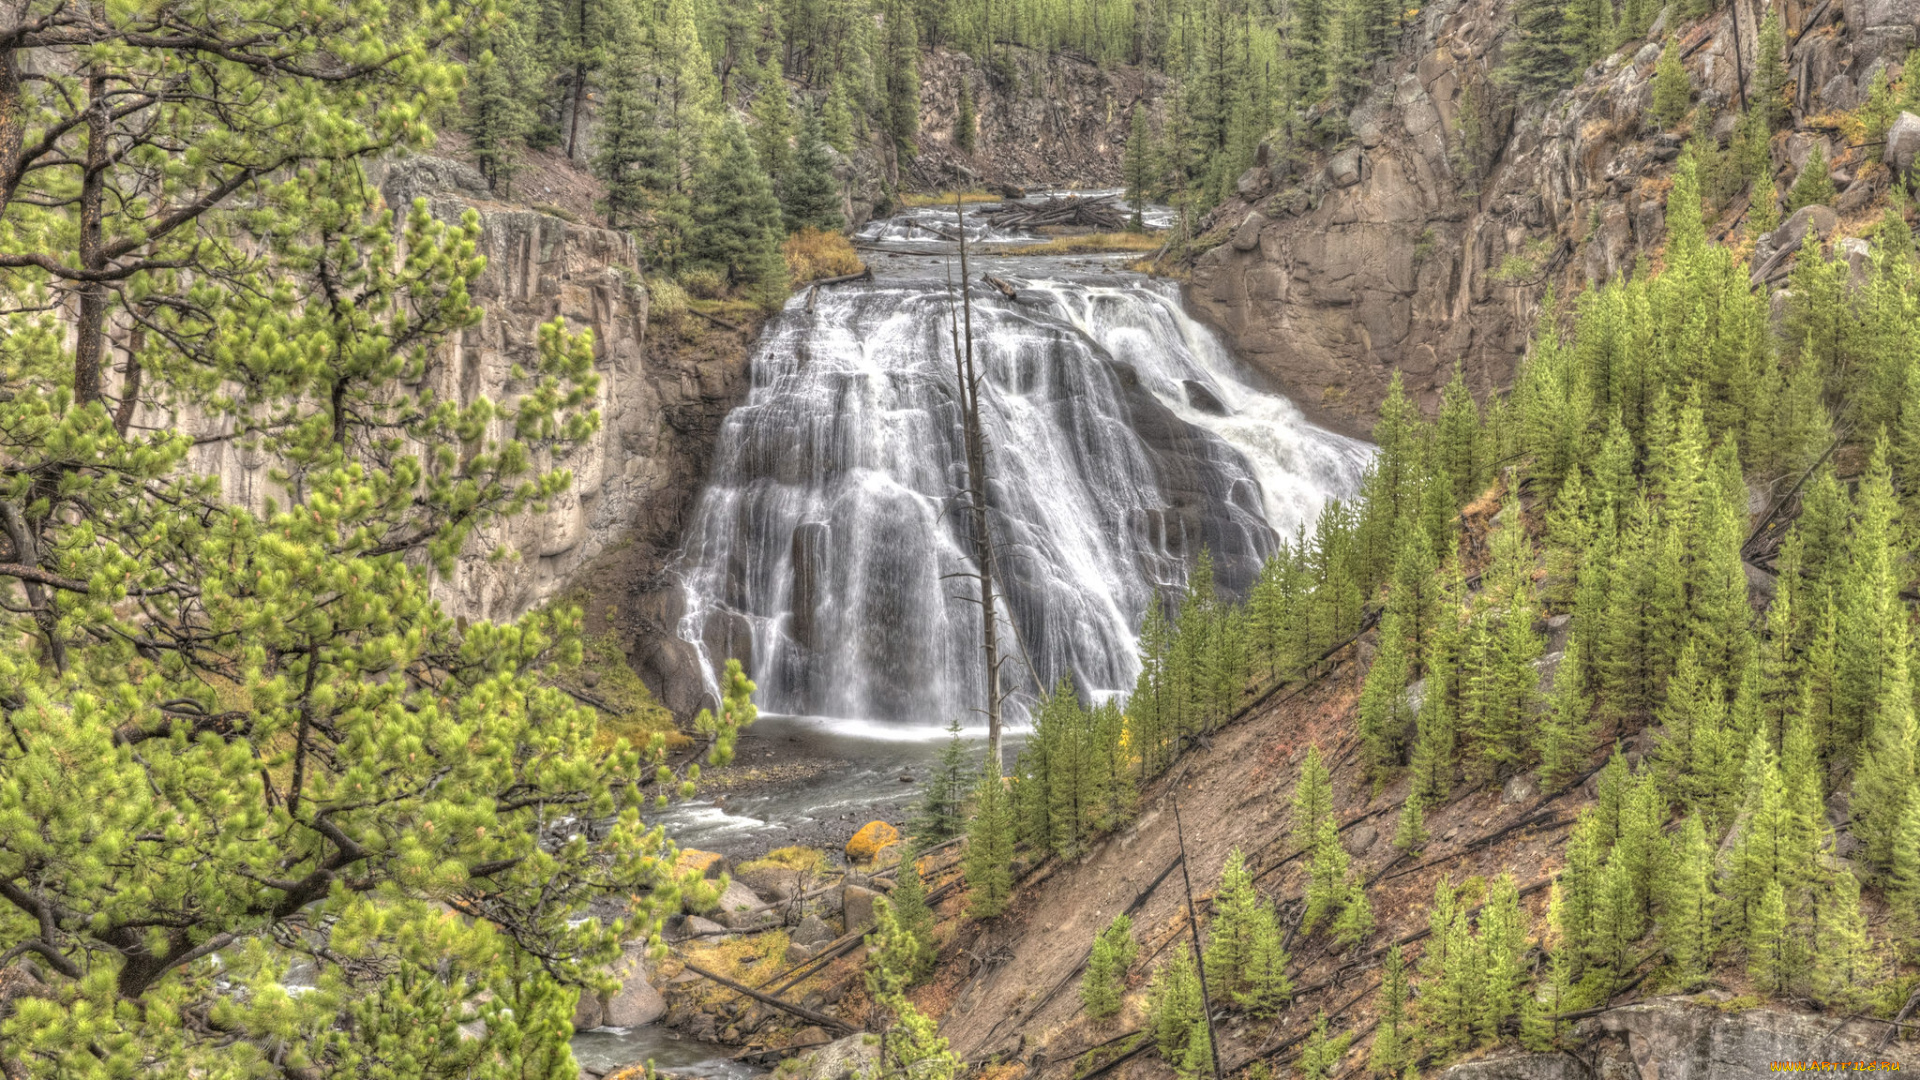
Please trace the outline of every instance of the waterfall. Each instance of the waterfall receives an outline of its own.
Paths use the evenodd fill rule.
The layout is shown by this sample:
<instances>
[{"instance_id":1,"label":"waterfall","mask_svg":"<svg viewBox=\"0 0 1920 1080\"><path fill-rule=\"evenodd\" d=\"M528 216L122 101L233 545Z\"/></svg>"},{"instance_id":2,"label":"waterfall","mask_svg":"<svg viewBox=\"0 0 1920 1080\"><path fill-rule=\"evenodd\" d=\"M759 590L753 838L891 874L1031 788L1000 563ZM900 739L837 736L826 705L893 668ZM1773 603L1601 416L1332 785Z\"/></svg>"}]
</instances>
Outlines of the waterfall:
<instances>
[{"instance_id":1,"label":"waterfall","mask_svg":"<svg viewBox=\"0 0 1920 1080\"><path fill-rule=\"evenodd\" d=\"M873 285L798 295L767 327L752 365L750 396L724 422L708 487L700 497L679 565L688 600L679 633L711 658L740 656L758 683L768 711L939 726L977 711L983 698L977 594L959 501L965 474L950 318L958 299L944 281L884 279ZM1155 591L1177 590L1202 546L1211 551L1222 586L1244 592L1280 538L1314 517L1327 498L1352 494L1370 452L1365 444L1313 427L1288 400L1253 388L1213 334L1183 313L1174 287L1126 273L1019 281L1017 300L975 286L972 313L989 460L991 516L1000 567L1003 625L1014 629L1005 676L1028 695L1068 673L1085 693L1130 690L1137 673L1136 630Z\"/></svg>"}]
</instances>

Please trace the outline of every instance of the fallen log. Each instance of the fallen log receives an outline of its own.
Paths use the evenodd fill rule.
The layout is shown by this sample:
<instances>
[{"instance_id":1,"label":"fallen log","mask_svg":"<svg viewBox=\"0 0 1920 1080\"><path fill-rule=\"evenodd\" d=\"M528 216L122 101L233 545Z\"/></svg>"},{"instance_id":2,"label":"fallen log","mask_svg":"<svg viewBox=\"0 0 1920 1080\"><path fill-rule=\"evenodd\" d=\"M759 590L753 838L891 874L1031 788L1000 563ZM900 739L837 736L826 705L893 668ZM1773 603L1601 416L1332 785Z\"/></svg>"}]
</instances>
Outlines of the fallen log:
<instances>
[{"instance_id":1,"label":"fallen log","mask_svg":"<svg viewBox=\"0 0 1920 1080\"><path fill-rule=\"evenodd\" d=\"M982 273L981 280L999 292L1009 300L1017 300L1018 296L1017 289L1009 282L990 274Z\"/></svg>"},{"instance_id":2,"label":"fallen log","mask_svg":"<svg viewBox=\"0 0 1920 1080\"><path fill-rule=\"evenodd\" d=\"M862 270L855 273L820 279L810 282L811 287L818 288L858 281L870 281L874 278L872 268L864 265Z\"/></svg>"},{"instance_id":3,"label":"fallen log","mask_svg":"<svg viewBox=\"0 0 1920 1080\"><path fill-rule=\"evenodd\" d=\"M853 1034L855 1030L852 1026L838 1019L805 1007L784 1001L774 996L759 991L682 959L683 965L686 969L769 1006L799 1017L825 1029L838 1031L843 1034Z\"/></svg>"}]
</instances>

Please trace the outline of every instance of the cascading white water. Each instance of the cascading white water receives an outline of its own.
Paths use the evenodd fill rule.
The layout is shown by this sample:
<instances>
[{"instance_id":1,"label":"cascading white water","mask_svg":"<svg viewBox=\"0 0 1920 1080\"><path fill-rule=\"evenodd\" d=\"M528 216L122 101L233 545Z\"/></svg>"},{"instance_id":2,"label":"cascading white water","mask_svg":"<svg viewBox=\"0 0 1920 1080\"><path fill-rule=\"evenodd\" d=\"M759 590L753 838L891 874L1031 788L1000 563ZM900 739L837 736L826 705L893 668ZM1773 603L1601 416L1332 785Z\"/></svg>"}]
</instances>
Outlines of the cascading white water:
<instances>
[{"instance_id":1,"label":"cascading white water","mask_svg":"<svg viewBox=\"0 0 1920 1080\"><path fill-rule=\"evenodd\" d=\"M958 300L943 281L883 281L796 297L768 327L753 363L751 396L724 421L712 474L685 542L681 571L689 600L680 633L712 659L739 655L748 665L767 711L939 725L976 711L983 697L976 593L957 496L964 479L951 318ZM1003 577L1002 623L1017 630L1007 677L1029 691L1067 674L1092 694L1130 688L1137 672L1136 629L1154 592L1178 587L1201 546L1211 549L1222 585L1243 591L1282 534L1313 518L1326 498L1351 493L1368 458L1367 445L1313 427L1289 401L1253 388L1213 335L1182 312L1175 289L1132 274L1020 281L1018 300L975 287L973 325L988 444L992 521Z\"/></svg>"}]
</instances>

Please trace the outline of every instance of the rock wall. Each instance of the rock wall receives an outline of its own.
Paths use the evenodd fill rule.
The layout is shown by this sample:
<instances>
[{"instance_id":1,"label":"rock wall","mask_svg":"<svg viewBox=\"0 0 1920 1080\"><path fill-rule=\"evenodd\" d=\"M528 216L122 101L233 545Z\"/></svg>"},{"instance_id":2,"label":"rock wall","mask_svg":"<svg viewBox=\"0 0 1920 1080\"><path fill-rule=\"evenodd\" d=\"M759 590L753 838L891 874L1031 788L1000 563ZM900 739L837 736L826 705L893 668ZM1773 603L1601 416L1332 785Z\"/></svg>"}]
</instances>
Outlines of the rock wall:
<instances>
[{"instance_id":1,"label":"rock wall","mask_svg":"<svg viewBox=\"0 0 1920 1080\"><path fill-rule=\"evenodd\" d=\"M1665 235L1664 197L1683 136L1661 130L1651 113L1653 69L1669 26L1663 16L1640 45L1625 45L1564 92L1517 106L1493 81L1513 19L1507 0L1445 0L1421 11L1400 54L1374 72L1375 91L1349 113L1350 143L1299 168L1280 163L1251 170L1208 223L1220 242L1192 265L1190 303L1227 333L1241 356L1272 376L1319 420L1364 431L1394 369L1404 372L1409 391L1431 408L1458 361L1478 392L1508 384L1548 287L1563 297L1631 270L1640 256L1657 257ZM1782 198L1816 143L1824 144L1840 196L1835 207L1843 219L1872 207L1887 188L1888 172L1845 143L1823 113L1858 106L1878 69L1901 60L1920 23L1917 0L1857 0L1845 5L1783 3L1797 126L1772 143ZM1764 2L1738 0L1705 21L1677 28L1698 101L1722 140L1732 133L1741 71L1751 81ZM1724 209L1710 231L1723 236L1744 215L1743 200Z\"/></svg>"},{"instance_id":2,"label":"rock wall","mask_svg":"<svg viewBox=\"0 0 1920 1080\"><path fill-rule=\"evenodd\" d=\"M908 187L948 188L986 186L991 188L1114 187L1122 185L1122 164L1133 108L1143 105L1157 109L1171 88L1166 77L1128 66L1104 67L1066 55L1044 57L1025 49L997 50L990 65L964 54L936 48L923 54L921 62L920 156L901 181ZM976 110L975 146L971 155L960 150L955 137L961 81L971 84Z\"/></svg>"},{"instance_id":3,"label":"rock wall","mask_svg":"<svg viewBox=\"0 0 1920 1080\"><path fill-rule=\"evenodd\" d=\"M444 158L418 157L380 163L371 176L388 205L400 208L423 196L436 216L454 222L470 207L481 215L480 251L489 261L472 294L485 316L442 350L425 377L437 392L462 403L508 395L511 366L534 355L537 326L560 316L575 331L592 331L602 427L590 441L548 466L572 469L573 485L542 513L521 515L480 532L438 586L444 606L455 617L506 620L559 593L589 562L623 541L671 545L685 507L702 480L721 416L745 394L745 358L648 347L646 294L632 236L490 199L477 171ZM226 440L196 450L195 467L221 477L227 498L257 506L270 491L269 461Z\"/></svg>"},{"instance_id":4,"label":"rock wall","mask_svg":"<svg viewBox=\"0 0 1920 1080\"><path fill-rule=\"evenodd\" d=\"M1894 1062L1909 1066L1915 1061L1911 1044L1894 1042L1884 1051L1879 1048L1886 1024L1766 1008L1724 1012L1714 1004L1671 998L1614 1009L1579 1025L1588 1042L1577 1054L1500 1054L1452 1067L1439 1074L1446 1080L1589 1080L1596 1076L1622 1080L1729 1080L1768 1074L1775 1062Z\"/></svg>"}]
</instances>

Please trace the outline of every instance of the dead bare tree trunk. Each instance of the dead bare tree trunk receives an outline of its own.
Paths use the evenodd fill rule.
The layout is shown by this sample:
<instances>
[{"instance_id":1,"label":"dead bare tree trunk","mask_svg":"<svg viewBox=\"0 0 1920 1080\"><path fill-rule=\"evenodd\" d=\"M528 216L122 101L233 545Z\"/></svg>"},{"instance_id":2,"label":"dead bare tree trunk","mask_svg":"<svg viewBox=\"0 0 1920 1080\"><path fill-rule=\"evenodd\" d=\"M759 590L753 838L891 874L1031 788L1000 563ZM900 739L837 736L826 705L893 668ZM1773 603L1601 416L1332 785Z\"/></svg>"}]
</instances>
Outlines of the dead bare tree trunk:
<instances>
[{"instance_id":1,"label":"dead bare tree trunk","mask_svg":"<svg viewBox=\"0 0 1920 1080\"><path fill-rule=\"evenodd\" d=\"M967 464L970 529L979 581L989 737L989 760L997 773L1003 769L1002 699L994 581L995 572L994 551L989 528L985 444L980 412L980 374L975 369L963 203L956 192L955 203L959 229L959 249L964 347L955 351L960 385L964 449Z\"/></svg>"}]
</instances>

